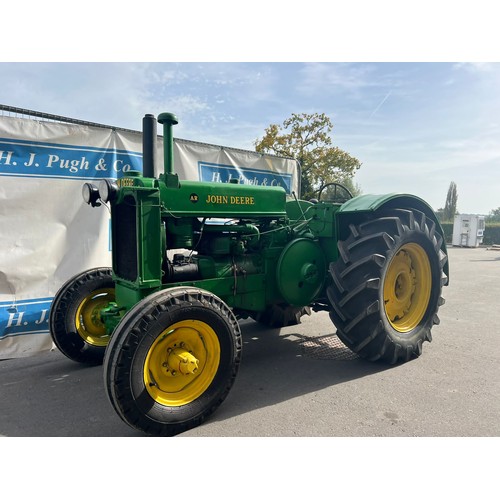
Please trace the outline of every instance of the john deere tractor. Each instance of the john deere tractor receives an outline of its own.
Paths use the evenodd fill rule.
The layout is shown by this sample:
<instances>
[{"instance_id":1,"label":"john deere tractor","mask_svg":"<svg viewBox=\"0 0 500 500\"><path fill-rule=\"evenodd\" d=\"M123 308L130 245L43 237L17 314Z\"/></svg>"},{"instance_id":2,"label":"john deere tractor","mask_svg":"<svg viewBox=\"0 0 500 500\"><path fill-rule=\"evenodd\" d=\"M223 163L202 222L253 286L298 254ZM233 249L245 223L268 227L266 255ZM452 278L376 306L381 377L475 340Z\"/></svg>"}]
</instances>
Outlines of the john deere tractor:
<instances>
[{"instance_id":1,"label":"john deere tractor","mask_svg":"<svg viewBox=\"0 0 500 500\"><path fill-rule=\"evenodd\" d=\"M68 357L83 364L103 364L106 393L117 414L129 425L151 435L174 435L199 425L219 407L229 393L238 371L242 348L239 320L246 317L276 328L299 323L302 315L327 310L343 343L364 359L395 364L421 355L423 343L431 340L431 328L438 323L437 311L443 303L442 288L448 281L447 252L442 230L430 206L420 198L406 194L352 196L340 184L327 185L315 200L307 201L288 196L283 188L180 180L174 170L172 128L178 122L174 114L162 113L156 118L147 114L143 120L143 172L131 171L116 182L104 179L98 186L88 183L83 186L83 200L92 206L108 204L111 210L112 242L112 268L93 268L70 279L57 293L50 314L50 330L56 346ZM157 122L163 125L164 147L164 172L155 178Z\"/></svg>"}]
</instances>

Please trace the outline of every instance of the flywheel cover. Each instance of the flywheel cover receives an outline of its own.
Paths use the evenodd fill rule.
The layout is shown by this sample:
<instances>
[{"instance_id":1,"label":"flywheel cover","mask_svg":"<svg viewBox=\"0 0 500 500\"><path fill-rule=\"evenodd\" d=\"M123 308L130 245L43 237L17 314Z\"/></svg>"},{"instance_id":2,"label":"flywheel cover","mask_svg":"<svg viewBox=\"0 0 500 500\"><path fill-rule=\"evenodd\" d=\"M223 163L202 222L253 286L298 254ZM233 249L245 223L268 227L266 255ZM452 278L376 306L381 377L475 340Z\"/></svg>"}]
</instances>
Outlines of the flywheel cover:
<instances>
[{"instance_id":1,"label":"flywheel cover","mask_svg":"<svg viewBox=\"0 0 500 500\"><path fill-rule=\"evenodd\" d=\"M326 264L324 254L320 246L315 242L306 238L300 238L289 242L284 249L278 261L276 273L278 288L285 301L291 305L296 306L304 306L310 304L320 291L324 282L326 271Z\"/></svg>"}]
</instances>

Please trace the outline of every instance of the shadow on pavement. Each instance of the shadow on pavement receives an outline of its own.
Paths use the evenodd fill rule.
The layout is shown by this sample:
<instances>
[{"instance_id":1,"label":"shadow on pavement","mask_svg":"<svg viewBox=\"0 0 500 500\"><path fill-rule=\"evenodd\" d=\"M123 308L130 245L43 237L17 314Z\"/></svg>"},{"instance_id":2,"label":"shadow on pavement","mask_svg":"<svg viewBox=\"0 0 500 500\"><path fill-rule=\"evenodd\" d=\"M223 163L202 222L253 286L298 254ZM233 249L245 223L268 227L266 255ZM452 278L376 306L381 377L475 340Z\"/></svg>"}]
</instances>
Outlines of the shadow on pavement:
<instances>
[{"instance_id":1,"label":"shadow on pavement","mask_svg":"<svg viewBox=\"0 0 500 500\"><path fill-rule=\"evenodd\" d=\"M114 411L105 394L101 366L86 366L73 362L56 350L29 358L0 361L0 397L2 401L0 415L0 435L33 437L38 436L145 436L124 423ZM363 361L341 344L333 332L319 337L305 336L297 332L297 328L270 329L252 321L244 321L241 325L244 345L241 364L236 381L227 399L208 421L216 422L260 408L275 404L337 384L369 375L387 369L388 365Z\"/></svg>"},{"instance_id":2,"label":"shadow on pavement","mask_svg":"<svg viewBox=\"0 0 500 500\"><path fill-rule=\"evenodd\" d=\"M272 405L329 387L389 369L391 367L384 363L369 362L360 358L341 343L336 335L333 325L331 334L315 337L293 332L296 327L289 327L281 329L268 329L254 322L248 322L241 325L244 342L242 360L237 379L227 399L212 417L210 421L221 421L260 408Z\"/></svg>"}]
</instances>

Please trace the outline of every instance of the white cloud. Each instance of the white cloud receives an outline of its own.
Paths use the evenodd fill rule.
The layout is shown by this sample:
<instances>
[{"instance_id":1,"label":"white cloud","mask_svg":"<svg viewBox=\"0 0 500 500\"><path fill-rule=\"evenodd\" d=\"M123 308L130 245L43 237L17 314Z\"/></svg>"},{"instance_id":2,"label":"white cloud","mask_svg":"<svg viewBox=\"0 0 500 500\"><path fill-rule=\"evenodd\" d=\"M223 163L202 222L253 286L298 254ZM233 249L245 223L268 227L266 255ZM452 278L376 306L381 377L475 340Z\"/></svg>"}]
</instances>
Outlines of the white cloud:
<instances>
[{"instance_id":1,"label":"white cloud","mask_svg":"<svg viewBox=\"0 0 500 500\"><path fill-rule=\"evenodd\" d=\"M453 65L454 69L461 70L465 70L476 73L479 72L483 73L488 72L499 71L499 64L490 62L465 62L463 63L457 63Z\"/></svg>"},{"instance_id":2,"label":"white cloud","mask_svg":"<svg viewBox=\"0 0 500 500\"><path fill-rule=\"evenodd\" d=\"M337 64L329 63L307 63L300 72L301 78L297 85L298 90L305 94L310 94L315 92L319 89L329 89L330 91L347 90L353 92L357 91L363 88L377 85L372 77L374 67L369 65L342 63Z\"/></svg>"}]
</instances>

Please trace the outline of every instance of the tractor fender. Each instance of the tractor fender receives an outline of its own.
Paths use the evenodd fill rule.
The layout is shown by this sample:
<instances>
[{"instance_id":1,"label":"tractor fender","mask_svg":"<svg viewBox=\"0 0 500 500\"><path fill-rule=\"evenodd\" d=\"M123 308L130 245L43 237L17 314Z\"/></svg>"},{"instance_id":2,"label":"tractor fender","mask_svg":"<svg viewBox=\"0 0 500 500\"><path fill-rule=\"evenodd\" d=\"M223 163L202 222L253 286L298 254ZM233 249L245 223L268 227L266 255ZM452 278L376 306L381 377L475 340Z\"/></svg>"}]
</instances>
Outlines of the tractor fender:
<instances>
[{"instance_id":1,"label":"tractor fender","mask_svg":"<svg viewBox=\"0 0 500 500\"><path fill-rule=\"evenodd\" d=\"M422 199L414 195L398 193L390 193L392 194L378 195L368 194L355 197L344 203L339 209L337 213L338 234L341 236L346 233L353 217L363 217L363 214L374 212L383 209L413 209L422 212L435 223L437 233L441 234L442 240L441 249L446 256L448 255L445 235L441 225L430 205ZM444 266L444 271L449 278L449 262L447 260Z\"/></svg>"}]
</instances>

